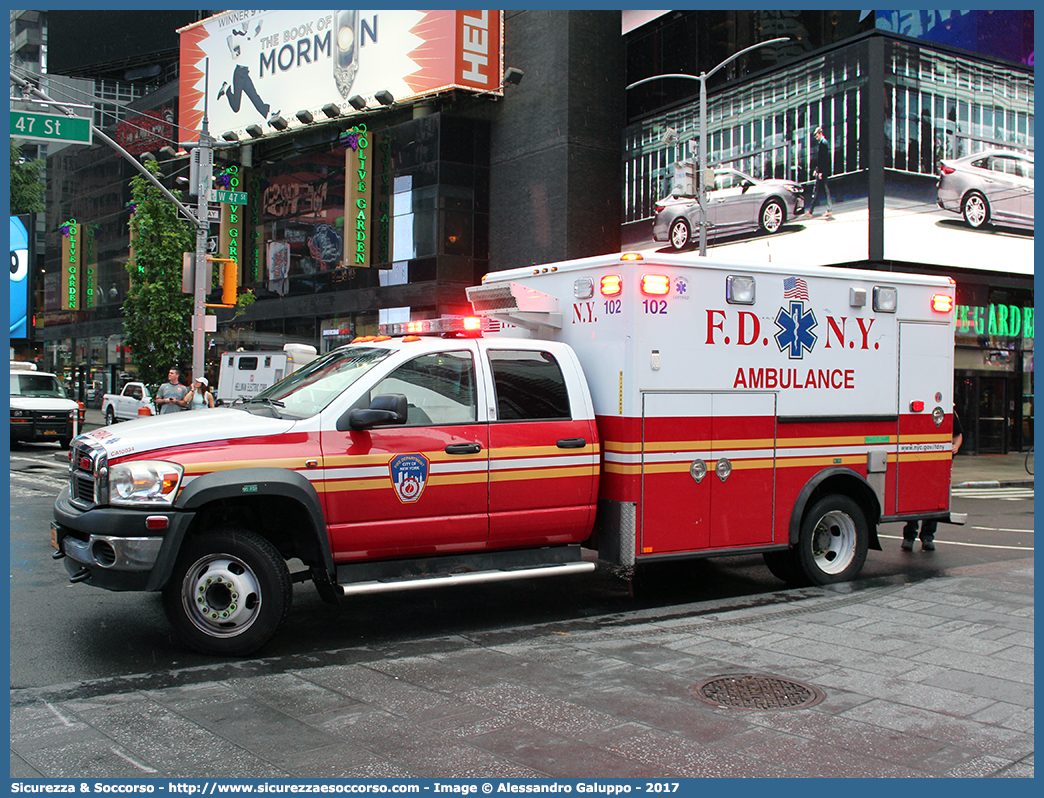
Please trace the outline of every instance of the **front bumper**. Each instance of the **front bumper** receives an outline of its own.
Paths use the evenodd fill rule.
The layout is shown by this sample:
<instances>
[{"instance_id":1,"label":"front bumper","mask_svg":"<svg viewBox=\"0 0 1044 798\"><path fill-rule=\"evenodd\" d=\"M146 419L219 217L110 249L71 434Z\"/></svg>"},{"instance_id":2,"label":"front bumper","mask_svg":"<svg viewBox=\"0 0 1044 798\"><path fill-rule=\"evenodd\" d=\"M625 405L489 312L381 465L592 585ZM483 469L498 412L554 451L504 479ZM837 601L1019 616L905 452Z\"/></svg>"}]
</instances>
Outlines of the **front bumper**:
<instances>
[{"instance_id":1,"label":"front bumper","mask_svg":"<svg viewBox=\"0 0 1044 798\"><path fill-rule=\"evenodd\" d=\"M69 487L64 487L56 501L51 532L51 542L58 558L64 555L66 569L74 580L115 591L161 589L171 571L180 542L195 514L166 508L150 508L134 509L99 507L83 511L71 504ZM160 518L165 519L166 529L150 529L147 520L153 519L154 523Z\"/></svg>"}]
</instances>

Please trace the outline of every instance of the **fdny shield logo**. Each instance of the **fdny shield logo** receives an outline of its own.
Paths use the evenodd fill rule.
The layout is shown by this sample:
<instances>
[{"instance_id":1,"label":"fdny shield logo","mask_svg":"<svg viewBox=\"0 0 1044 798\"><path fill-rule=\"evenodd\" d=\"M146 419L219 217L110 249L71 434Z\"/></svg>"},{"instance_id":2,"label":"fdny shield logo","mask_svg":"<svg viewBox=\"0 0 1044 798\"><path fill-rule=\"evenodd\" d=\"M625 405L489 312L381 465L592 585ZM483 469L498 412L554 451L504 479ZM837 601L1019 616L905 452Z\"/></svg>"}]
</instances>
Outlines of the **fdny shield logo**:
<instances>
[{"instance_id":1,"label":"fdny shield logo","mask_svg":"<svg viewBox=\"0 0 1044 798\"><path fill-rule=\"evenodd\" d=\"M418 501L423 492L426 484L429 467L429 460L421 454L403 454L393 458L390 463L390 476L397 496L402 503L412 503Z\"/></svg>"}]
</instances>

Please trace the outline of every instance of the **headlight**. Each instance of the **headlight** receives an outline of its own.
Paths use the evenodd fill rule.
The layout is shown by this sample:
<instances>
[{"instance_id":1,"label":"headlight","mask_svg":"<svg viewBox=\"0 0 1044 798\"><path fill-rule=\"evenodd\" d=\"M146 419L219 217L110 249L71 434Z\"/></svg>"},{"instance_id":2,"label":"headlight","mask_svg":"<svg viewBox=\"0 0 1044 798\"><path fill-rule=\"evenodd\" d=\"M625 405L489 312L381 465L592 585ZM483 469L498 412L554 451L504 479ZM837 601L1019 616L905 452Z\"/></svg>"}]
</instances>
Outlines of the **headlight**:
<instances>
[{"instance_id":1,"label":"headlight","mask_svg":"<svg viewBox=\"0 0 1044 798\"><path fill-rule=\"evenodd\" d=\"M110 466L108 472L109 504L116 505L159 504L172 505L183 473L183 467L174 463L158 461L134 461Z\"/></svg>"},{"instance_id":2,"label":"headlight","mask_svg":"<svg viewBox=\"0 0 1044 798\"><path fill-rule=\"evenodd\" d=\"M795 185L795 186L788 185L783 188L795 194L803 193L803 188L800 186Z\"/></svg>"},{"instance_id":3,"label":"headlight","mask_svg":"<svg viewBox=\"0 0 1044 798\"><path fill-rule=\"evenodd\" d=\"M22 418L31 416L31 411L19 409L11 409L11 416L17 418Z\"/></svg>"}]
</instances>

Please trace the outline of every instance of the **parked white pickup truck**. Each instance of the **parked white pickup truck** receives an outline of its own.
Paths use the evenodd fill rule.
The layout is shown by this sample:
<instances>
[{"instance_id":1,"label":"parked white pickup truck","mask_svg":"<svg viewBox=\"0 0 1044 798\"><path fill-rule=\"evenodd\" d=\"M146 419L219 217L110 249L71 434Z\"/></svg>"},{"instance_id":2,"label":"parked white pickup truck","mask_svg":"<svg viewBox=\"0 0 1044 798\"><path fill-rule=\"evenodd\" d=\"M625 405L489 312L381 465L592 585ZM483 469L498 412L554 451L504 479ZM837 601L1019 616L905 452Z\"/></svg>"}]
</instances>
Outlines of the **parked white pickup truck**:
<instances>
[{"instance_id":1,"label":"parked white pickup truck","mask_svg":"<svg viewBox=\"0 0 1044 798\"><path fill-rule=\"evenodd\" d=\"M137 419L142 408L146 408L152 416L157 412L151 395L147 387L141 382L129 382L122 387L120 394L105 394L102 400L101 409L107 424L112 424L118 421Z\"/></svg>"}]
</instances>

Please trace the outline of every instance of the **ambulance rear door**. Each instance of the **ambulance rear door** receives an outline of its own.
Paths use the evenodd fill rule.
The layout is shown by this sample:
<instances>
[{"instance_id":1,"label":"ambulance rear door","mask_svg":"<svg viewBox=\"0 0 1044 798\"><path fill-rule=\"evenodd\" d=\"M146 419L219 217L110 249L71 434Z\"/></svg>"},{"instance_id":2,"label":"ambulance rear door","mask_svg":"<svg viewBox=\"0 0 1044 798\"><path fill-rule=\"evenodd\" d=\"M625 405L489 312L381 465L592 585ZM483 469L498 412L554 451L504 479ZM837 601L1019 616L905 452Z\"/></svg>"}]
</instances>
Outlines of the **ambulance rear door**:
<instances>
[{"instance_id":1,"label":"ambulance rear door","mask_svg":"<svg viewBox=\"0 0 1044 798\"><path fill-rule=\"evenodd\" d=\"M896 514L939 511L948 509L952 454L953 370L952 363L953 337L951 325L926 322L901 321L899 327L899 380L898 459L896 473ZM937 426L933 417L941 412L944 417L941 424Z\"/></svg>"}]
</instances>

